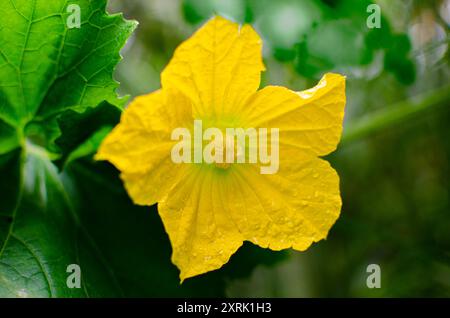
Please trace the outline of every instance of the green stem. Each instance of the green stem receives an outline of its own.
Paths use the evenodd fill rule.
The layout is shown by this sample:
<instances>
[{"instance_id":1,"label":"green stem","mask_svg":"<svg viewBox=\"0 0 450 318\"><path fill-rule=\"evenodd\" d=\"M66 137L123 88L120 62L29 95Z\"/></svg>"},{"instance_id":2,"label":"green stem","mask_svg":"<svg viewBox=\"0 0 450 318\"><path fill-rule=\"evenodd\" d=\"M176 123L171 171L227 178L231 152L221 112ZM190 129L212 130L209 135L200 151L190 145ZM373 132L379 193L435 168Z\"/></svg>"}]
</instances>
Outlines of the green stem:
<instances>
[{"instance_id":1,"label":"green stem","mask_svg":"<svg viewBox=\"0 0 450 318\"><path fill-rule=\"evenodd\" d=\"M420 95L393 105L382 110L366 116L354 123L350 123L344 130L341 145L356 141L383 131L389 128L401 125L407 120L421 116L422 116L431 111L450 106L450 84L434 91Z\"/></svg>"}]
</instances>

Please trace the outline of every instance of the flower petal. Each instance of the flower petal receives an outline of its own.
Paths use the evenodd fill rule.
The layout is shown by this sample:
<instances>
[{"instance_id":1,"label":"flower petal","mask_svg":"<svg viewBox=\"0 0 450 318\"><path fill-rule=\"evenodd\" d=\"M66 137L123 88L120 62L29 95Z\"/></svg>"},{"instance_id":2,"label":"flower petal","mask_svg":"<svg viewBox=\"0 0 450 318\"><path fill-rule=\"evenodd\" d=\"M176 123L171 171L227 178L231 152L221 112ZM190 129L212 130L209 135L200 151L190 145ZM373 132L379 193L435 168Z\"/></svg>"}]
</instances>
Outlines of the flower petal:
<instances>
[{"instance_id":1,"label":"flower petal","mask_svg":"<svg viewBox=\"0 0 450 318\"><path fill-rule=\"evenodd\" d=\"M262 40L249 24L241 27L237 24L217 16L210 20L189 39L182 43L176 50L172 59L161 75L163 89L170 88L175 88L179 89L194 102L194 117L221 117L229 115L244 105L245 101L260 87L260 74L264 69L262 58Z\"/></svg>"},{"instance_id":2,"label":"flower petal","mask_svg":"<svg viewBox=\"0 0 450 318\"><path fill-rule=\"evenodd\" d=\"M227 206L230 216L238 226L239 230L246 239L262 247L268 247L274 250L279 250L291 247L300 251L307 249L311 244L325 238L329 230L340 214L341 202L339 187L339 178L334 169L330 167L329 163L321 159L311 157L293 147L281 147L280 152L280 167L277 174L269 175L261 175L257 166L244 165L236 167L235 178L230 186L234 189L235 197Z\"/></svg>"},{"instance_id":3,"label":"flower petal","mask_svg":"<svg viewBox=\"0 0 450 318\"><path fill-rule=\"evenodd\" d=\"M189 127L192 123L191 105L189 100L182 95L173 91L165 90L156 92L136 98L123 113L120 122L106 138L102 143L95 157L96 160L108 160L122 172L121 176L131 197L136 204L147 205L152 205L165 196L167 192L177 180L180 168L175 166L171 159L171 150L176 141L171 140L172 129L179 127Z\"/></svg>"},{"instance_id":4,"label":"flower petal","mask_svg":"<svg viewBox=\"0 0 450 318\"><path fill-rule=\"evenodd\" d=\"M315 88L300 92L295 92L283 87L275 86L269 86L257 92L249 102L242 114L243 119L249 127L279 128L279 136L280 144L291 145L318 156L326 155L335 150L341 137L345 104L345 77L337 74L326 74Z\"/></svg>"},{"instance_id":5,"label":"flower petal","mask_svg":"<svg viewBox=\"0 0 450 318\"><path fill-rule=\"evenodd\" d=\"M170 156L161 157L161 161L156 168L144 172L132 173L121 173L120 177L124 183L125 188L133 202L138 205L146 205L150 206L164 199L170 191L180 180L187 165L175 165L172 161Z\"/></svg>"},{"instance_id":6,"label":"flower petal","mask_svg":"<svg viewBox=\"0 0 450 318\"><path fill-rule=\"evenodd\" d=\"M158 205L158 210L170 239L173 248L172 261L180 270L180 277L181 281L187 278L220 268L223 264L227 263L230 257L242 244L243 238L236 225L223 208L226 204L232 200L232 192L223 192L223 186L231 181L230 176L226 171L219 171L212 167L195 165L190 165L179 182L168 195L166 200L162 200Z\"/></svg>"},{"instance_id":7,"label":"flower petal","mask_svg":"<svg viewBox=\"0 0 450 318\"><path fill-rule=\"evenodd\" d=\"M170 155L172 146L177 142L171 140L171 134L173 129L177 127L185 127L192 124L191 106L190 101L180 94L173 91L160 91L137 97L122 114L121 121L105 139L102 143L96 156L96 160L107 160L114 164L120 171L128 173L145 172L155 167L165 158Z\"/></svg>"}]
</instances>

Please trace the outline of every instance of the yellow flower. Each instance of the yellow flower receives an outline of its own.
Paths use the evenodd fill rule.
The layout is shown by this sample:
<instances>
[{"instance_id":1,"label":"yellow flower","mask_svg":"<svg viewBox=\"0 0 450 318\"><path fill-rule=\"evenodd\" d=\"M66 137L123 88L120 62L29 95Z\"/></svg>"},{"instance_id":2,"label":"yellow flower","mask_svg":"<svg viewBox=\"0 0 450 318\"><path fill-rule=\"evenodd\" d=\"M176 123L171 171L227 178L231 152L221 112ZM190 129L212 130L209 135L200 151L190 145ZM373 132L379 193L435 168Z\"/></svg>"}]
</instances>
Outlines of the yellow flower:
<instances>
[{"instance_id":1,"label":"yellow flower","mask_svg":"<svg viewBox=\"0 0 450 318\"><path fill-rule=\"evenodd\" d=\"M136 98L123 113L120 124L105 138L95 159L111 161L121 172L121 177L132 200L138 205L152 205L158 202L158 210L173 247L172 261L179 267L181 280L220 268L246 240L263 247L278 250L292 248L301 251L305 250L314 242L324 239L339 215L341 206L338 175L328 162L318 158L335 150L340 139L345 105L345 77L335 74L326 74L316 87L302 92L295 92L280 86L268 86L258 91L261 73L264 69L262 58L262 41L250 25L240 26L220 17L214 17L177 48L172 59L161 75L162 89ZM261 161L254 163L174 163L171 154L173 147L180 142L172 139L175 128L186 127L192 132L194 120L202 120L204 127L216 127L222 130L229 127L279 128L279 170L272 174L261 174Z\"/></svg>"}]
</instances>

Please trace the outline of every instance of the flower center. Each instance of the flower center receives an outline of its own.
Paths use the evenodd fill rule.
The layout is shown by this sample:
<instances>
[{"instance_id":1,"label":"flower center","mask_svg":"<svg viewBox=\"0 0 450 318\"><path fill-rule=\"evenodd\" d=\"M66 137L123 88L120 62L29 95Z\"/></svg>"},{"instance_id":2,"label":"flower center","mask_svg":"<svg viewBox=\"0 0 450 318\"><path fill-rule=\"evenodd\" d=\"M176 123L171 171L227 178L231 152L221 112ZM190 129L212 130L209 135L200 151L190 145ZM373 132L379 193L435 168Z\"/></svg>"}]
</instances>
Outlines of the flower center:
<instances>
[{"instance_id":1,"label":"flower center","mask_svg":"<svg viewBox=\"0 0 450 318\"><path fill-rule=\"evenodd\" d=\"M242 158L245 154L244 150L241 146L237 144L237 140L235 140L234 136L226 136L224 142L223 147L218 149L218 153L219 157L223 158L222 162L215 162L214 165L218 168L223 169L227 169L232 165L230 164L238 162L238 158Z\"/></svg>"}]
</instances>

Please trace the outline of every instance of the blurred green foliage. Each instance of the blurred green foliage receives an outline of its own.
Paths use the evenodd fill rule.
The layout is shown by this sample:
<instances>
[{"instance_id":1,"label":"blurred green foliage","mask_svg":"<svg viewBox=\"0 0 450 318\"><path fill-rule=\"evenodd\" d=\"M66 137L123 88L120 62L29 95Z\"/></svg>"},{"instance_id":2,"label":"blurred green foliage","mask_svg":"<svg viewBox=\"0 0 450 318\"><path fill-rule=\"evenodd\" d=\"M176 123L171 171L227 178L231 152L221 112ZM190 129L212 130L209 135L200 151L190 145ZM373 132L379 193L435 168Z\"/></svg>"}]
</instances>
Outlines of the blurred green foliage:
<instances>
[{"instance_id":1,"label":"blurred green foliage","mask_svg":"<svg viewBox=\"0 0 450 318\"><path fill-rule=\"evenodd\" d=\"M124 11L126 16L140 21L140 27L124 52L126 58L121 64L117 73L122 92L137 95L159 89L159 76L177 45L214 14L219 14L240 22L251 23L264 39L264 57L267 68L261 85L280 84L295 90L309 88L325 72L332 71L346 74L348 80L347 105L344 134L364 117L369 123L373 113L395 111L398 102L413 108L418 102L416 96L425 93L429 96L417 116L382 123L370 133L351 140L345 138L338 150L328 158L340 174L343 199L342 214L326 240L316 244L304 253L290 252L284 260L276 260L278 253L267 253L264 263L256 268L241 257L250 257L262 249L248 245L221 270L205 276L212 276L247 266L248 278L227 278L225 285L228 296L327 296L331 297L416 296L450 296L450 173L450 101L446 93L450 77L448 41L449 1L357 0L185 0L171 1L111 1L111 9ZM380 264L382 272L382 289L368 289L365 283L367 266L372 263ZM381 29L369 29L365 23L368 17L367 6L373 2L381 6ZM202 284L202 278L194 278L186 284ZM441 99L432 98L435 91L441 91Z\"/></svg>"},{"instance_id":2,"label":"blurred green foliage","mask_svg":"<svg viewBox=\"0 0 450 318\"><path fill-rule=\"evenodd\" d=\"M322 73L336 68L344 70L353 67L367 65L373 61L376 51L385 51L385 69L394 73L398 80L405 84L413 83L415 76L414 64L409 57L411 46L407 36L393 33L388 21L383 15L380 20L382 27L369 29L366 25L366 21L369 15L367 8L374 1L364 0L335 0L319 1L311 0L299 1L291 0L277 1L265 0L227 1L209 0L205 1L193 0L183 0L183 7L184 16L187 21L194 24L201 22L216 13L228 16L239 22L255 22L256 26L261 33L269 42L274 57L279 61L292 62L296 70L300 75L310 78L318 78Z\"/></svg>"}]
</instances>

